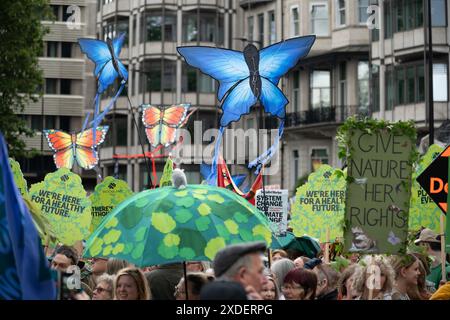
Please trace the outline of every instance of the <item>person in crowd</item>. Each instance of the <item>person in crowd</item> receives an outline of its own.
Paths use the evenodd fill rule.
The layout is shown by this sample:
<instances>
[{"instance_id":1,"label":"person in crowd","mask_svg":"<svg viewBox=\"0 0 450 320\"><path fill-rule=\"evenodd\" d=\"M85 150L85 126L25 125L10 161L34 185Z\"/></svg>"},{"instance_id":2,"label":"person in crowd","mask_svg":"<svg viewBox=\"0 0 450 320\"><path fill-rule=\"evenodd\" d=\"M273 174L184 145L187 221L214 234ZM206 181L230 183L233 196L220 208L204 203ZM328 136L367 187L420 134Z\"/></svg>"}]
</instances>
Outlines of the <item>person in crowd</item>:
<instances>
[{"instance_id":1,"label":"person in crowd","mask_svg":"<svg viewBox=\"0 0 450 320\"><path fill-rule=\"evenodd\" d=\"M316 274L313 271L305 269L293 269L287 273L284 279L282 289L283 294L286 300L314 300L316 295L317 285L318 282Z\"/></svg>"},{"instance_id":2,"label":"person in crowd","mask_svg":"<svg viewBox=\"0 0 450 320\"><path fill-rule=\"evenodd\" d=\"M267 282L263 285L261 293L262 298L265 300L279 300L280 296L279 290L277 286L277 284L273 277L269 275L266 275L266 278Z\"/></svg>"},{"instance_id":3,"label":"person in crowd","mask_svg":"<svg viewBox=\"0 0 450 320\"><path fill-rule=\"evenodd\" d=\"M428 255L432 258L433 261L430 269L430 273L426 279L434 283L436 289L438 289L441 283L442 277L442 267L441 248L440 237L436 233L429 229L425 228L421 232L418 239L414 242L417 244L425 247ZM446 273L450 276L450 265L447 261L445 264Z\"/></svg>"},{"instance_id":4,"label":"person in crowd","mask_svg":"<svg viewBox=\"0 0 450 320\"><path fill-rule=\"evenodd\" d=\"M118 272L114 282L114 295L116 300L150 300L151 298L150 290L146 279L143 273L140 269L136 268L125 268Z\"/></svg>"},{"instance_id":5,"label":"person in crowd","mask_svg":"<svg viewBox=\"0 0 450 320\"><path fill-rule=\"evenodd\" d=\"M173 263L171 264L161 265L157 268L145 274L151 291L152 299L155 300L175 300L175 288L184 274L183 264L179 263Z\"/></svg>"},{"instance_id":6,"label":"person in crowd","mask_svg":"<svg viewBox=\"0 0 450 320\"><path fill-rule=\"evenodd\" d=\"M278 250L273 250L271 256L271 262L273 263L279 260L284 258L288 258L288 256L287 252L281 249L276 249Z\"/></svg>"},{"instance_id":7,"label":"person in crowd","mask_svg":"<svg viewBox=\"0 0 450 320\"><path fill-rule=\"evenodd\" d=\"M399 255L391 256L390 259L391 265L394 270L395 274L395 281L394 288L392 294L392 300L411 300L411 298L408 294L408 291L413 292L418 292L418 279L420 274L419 263L420 262L417 257L411 254L407 254L403 255Z\"/></svg>"},{"instance_id":8,"label":"person in crowd","mask_svg":"<svg viewBox=\"0 0 450 320\"><path fill-rule=\"evenodd\" d=\"M266 251L266 246L264 242L252 242L248 243L238 244L228 246L219 251L216 255L213 262L213 267L216 279L219 281L237 282L246 290L248 300L262 300L261 294L262 288L267 281L263 272L264 270L264 266L262 258L262 254Z\"/></svg>"},{"instance_id":9,"label":"person in crowd","mask_svg":"<svg viewBox=\"0 0 450 320\"><path fill-rule=\"evenodd\" d=\"M419 260L419 270L420 274L419 274L417 283L417 287L414 286L409 288L408 289L407 293L411 300L429 300L434 292L436 291L434 287L434 283L431 282L425 279L430 272L430 271L426 255L414 253L413 255Z\"/></svg>"},{"instance_id":10,"label":"person in crowd","mask_svg":"<svg viewBox=\"0 0 450 320\"><path fill-rule=\"evenodd\" d=\"M199 300L200 296L201 289L209 282L214 281L214 277L208 276L204 273L200 272L195 272L191 273L187 273L187 289L188 294L186 296L186 289L185 280L183 276L175 288L175 292L174 295L177 300Z\"/></svg>"},{"instance_id":11,"label":"person in crowd","mask_svg":"<svg viewBox=\"0 0 450 320\"><path fill-rule=\"evenodd\" d=\"M294 264L296 268L304 268L305 264L306 263L312 259L309 258L304 256L300 256L294 260Z\"/></svg>"},{"instance_id":12,"label":"person in crowd","mask_svg":"<svg viewBox=\"0 0 450 320\"><path fill-rule=\"evenodd\" d=\"M186 263L186 266L187 272L207 272L205 271L211 268L211 267L209 262L203 261L190 261Z\"/></svg>"},{"instance_id":13,"label":"person in crowd","mask_svg":"<svg viewBox=\"0 0 450 320\"><path fill-rule=\"evenodd\" d=\"M210 282L203 287L200 293L200 300L214 300L233 301L248 300L248 295L245 289L240 283L232 281L226 281L221 280Z\"/></svg>"},{"instance_id":14,"label":"person in crowd","mask_svg":"<svg viewBox=\"0 0 450 320\"><path fill-rule=\"evenodd\" d=\"M78 255L76 250L72 247L63 245L64 246L61 246L55 250L55 254L51 262L51 268L58 271L62 272L66 272L69 267L70 266L74 266L78 265Z\"/></svg>"},{"instance_id":15,"label":"person in crowd","mask_svg":"<svg viewBox=\"0 0 450 320\"><path fill-rule=\"evenodd\" d=\"M431 296L430 300L450 300L450 282L447 282L447 283L443 285Z\"/></svg>"},{"instance_id":16,"label":"person in crowd","mask_svg":"<svg viewBox=\"0 0 450 320\"><path fill-rule=\"evenodd\" d=\"M287 274L290 271L295 268L295 265L293 261L288 259L281 259L272 264L271 269L272 272L278 288L281 288L283 284L284 278ZM280 300L284 300L284 296L282 292L281 291Z\"/></svg>"},{"instance_id":17,"label":"person in crowd","mask_svg":"<svg viewBox=\"0 0 450 320\"><path fill-rule=\"evenodd\" d=\"M354 264L355 265L351 265L344 270L341 274L338 281L338 300L353 300L358 296L357 293L354 288L355 276L356 271L359 267L358 265Z\"/></svg>"},{"instance_id":18,"label":"person in crowd","mask_svg":"<svg viewBox=\"0 0 450 320\"><path fill-rule=\"evenodd\" d=\"M107 274L103 274L97 278L97 282L96 286L93 291L93 295L92 300L112 300L113 298L114 278L115 277Z\"/></svg>"},{"instance_id":19,"label":"person in crowd","mask_svg":"<svg viewBox=\"0 0 450 320\"><path fill-rule=\"evenodd\" d=\"M126 268L133 267L133 265L129 263L125 260L118 259L114 258L109 258L106 264L106 273L110 275L115 275L121 270Z\"/></svg>"},{"instance_id":20,"label":"person in crowd","mask_svg":"<svg viewBox=\"0 0 450 320\"><path fill-rule=\"evenodd\" d=\"M337 300L338 296L337 284L339 279L339 274L332 268L328 265L322 264L318 264L313 268L313 272L317 275L317 283L316 296L317 300Z\"/></svg>"},{"instance_id":21,"label":"person in crowd","mask_svg":"<svg viewBox=\"0 0 450 320\"><path fill-rule=\"evenodd\" d=\"M362 260L363 267L357 269L355 273L355 280L354 285L355 293L359 295L355 300L392 300L392 291L395 279L395 273L388 261L382 256L369 256Z\"/></svg>"}]
</instances>

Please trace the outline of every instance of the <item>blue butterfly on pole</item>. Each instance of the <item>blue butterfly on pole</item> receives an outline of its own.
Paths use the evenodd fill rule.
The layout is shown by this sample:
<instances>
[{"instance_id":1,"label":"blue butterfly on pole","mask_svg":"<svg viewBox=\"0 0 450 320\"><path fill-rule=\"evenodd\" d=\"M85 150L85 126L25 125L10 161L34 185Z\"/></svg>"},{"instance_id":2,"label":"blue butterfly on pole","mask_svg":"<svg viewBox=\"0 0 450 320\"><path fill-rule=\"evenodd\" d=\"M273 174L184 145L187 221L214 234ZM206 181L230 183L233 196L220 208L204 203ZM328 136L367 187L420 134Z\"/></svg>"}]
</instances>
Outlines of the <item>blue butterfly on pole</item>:
<instances>
[{"instance_id":1,"label":"blue butterfly on pole","mask_svg":"<svg viewBox=\"0 0 450 320\"><path fill-rule=\"evenodd\" d=\"M124 88L125 85L128 80L128 71L119 58L122 46L125 39L125 33L121 33L118 37L114 38L113 40L109 38L105 41L94 39L82 38L77 40L82 52L86 54L89 59L93 61L95 65L94 74L97 80L98 84L97 92L94 100L95 108L93 119L91 123L95 129L113 105ZM116 94L102 113L99 115L100 100L100 96L110 85L114 83L117 78L121 79L121 84ZM85 128L89 115L88 113L82 132ZM93 130L94 137L93 138L95 142L95 138L96 130Z\"/></svg>"},{"instance_id":2,"label":"blue butterfly on pole","mask_svg":"<svg viewBox=\"0 0 450 320\"><path fill-rule=\"evenodd\" d=\"M199 46L186 46L177 48L178 52L182 55L188 64L199 69L219 82L218 97L223 112L220 121L220 134L216 143L212 174L217 174L215 168L219 154L220 141L225 128L231 123L239 120L242 116L250 113L250 108L259 102L266 112L281 119L278 138L269 150L250 163L249 167L260 167L270 160L276 150L284 129L285 108L288 103L288 99L278 87L278 83L283 76L298 63L300 59L308 55L315 41L316 37L313 35L289 39L259 50L252 44L246 46L243 52L227 49Z\"/></svg>"}]
</instances>

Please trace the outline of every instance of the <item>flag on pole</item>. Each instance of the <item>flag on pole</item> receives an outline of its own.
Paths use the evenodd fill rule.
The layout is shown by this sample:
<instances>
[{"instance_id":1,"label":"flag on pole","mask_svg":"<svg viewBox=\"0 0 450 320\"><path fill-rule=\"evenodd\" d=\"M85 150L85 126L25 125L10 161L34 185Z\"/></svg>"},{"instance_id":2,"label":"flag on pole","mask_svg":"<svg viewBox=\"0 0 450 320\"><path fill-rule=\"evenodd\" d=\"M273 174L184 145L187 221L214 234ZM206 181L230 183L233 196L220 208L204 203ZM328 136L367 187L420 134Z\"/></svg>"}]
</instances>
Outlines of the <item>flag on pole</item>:
<instances>
[{"instance_id":1,"label":"flag on pole","mask_svg":"<svg viewBox=\"0 0 450 320\"><path fill-rule=\"evenodd\" d=\"M56 284L52 277L38 234L28 210L17 187L14 182L8 159L8 154L6 144L2 134L0 132L0 300L21 300L56 299Z\"/></svg>"}]
</instances>

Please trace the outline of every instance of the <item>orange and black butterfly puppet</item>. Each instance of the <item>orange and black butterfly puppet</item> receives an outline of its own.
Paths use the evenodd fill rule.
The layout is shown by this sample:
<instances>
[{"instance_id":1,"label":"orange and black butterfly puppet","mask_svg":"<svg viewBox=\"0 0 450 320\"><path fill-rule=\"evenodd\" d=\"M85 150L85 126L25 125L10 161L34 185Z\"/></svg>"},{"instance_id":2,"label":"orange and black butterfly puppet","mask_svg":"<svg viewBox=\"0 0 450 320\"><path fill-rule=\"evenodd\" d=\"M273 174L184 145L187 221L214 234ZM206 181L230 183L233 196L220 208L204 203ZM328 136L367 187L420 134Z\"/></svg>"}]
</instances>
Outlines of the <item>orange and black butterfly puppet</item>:
<instances>
[{"instance_id":1,"label":"orange and black butterfly puppet","mask_svg":"<svg viewBox=\"0 0 450 320\"><path fill-rule=\"evenodd\" d=\"M155 148L160 145L167 147L175 143L176 141L178 130L184 126L190 117L196 110L195 108L189 110L191 106L190 104L179 104L166 107L151 105L142 105L143 112L142 117L143 125L144 123L147 138L151 146Z\"/></svg>"},{"instance_id":2,"label":"orange and black butterfly puppet","mask_svg":"<svg viewBox=\"0 0 450 320\"><path fill-rule=\"evenodd\" d=\"M92 169L98 164L98 157L97 148L104 140L109 127L107 126L100 126L95 129L95 136L94 133L94 128L91 128L75 134L75 133L70 134L60 130L42 130L47 139L50 147L54 152L54 160L57 168L65 168L72 169L74 162L76 161L79 167L87 170Z\"/></svg>"}]
</instances>

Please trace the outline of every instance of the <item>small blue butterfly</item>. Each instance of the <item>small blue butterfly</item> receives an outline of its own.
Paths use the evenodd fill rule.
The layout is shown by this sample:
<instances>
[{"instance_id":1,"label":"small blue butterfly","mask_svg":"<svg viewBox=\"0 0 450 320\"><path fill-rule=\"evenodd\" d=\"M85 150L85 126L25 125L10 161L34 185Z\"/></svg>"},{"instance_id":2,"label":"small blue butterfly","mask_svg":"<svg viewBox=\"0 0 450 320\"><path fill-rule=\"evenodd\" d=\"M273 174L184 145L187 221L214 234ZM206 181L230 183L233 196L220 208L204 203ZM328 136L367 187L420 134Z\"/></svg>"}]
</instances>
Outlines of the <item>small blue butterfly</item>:
<instances>
[{"instance_id":1,"label":"small blue butterfly","mask_svg":"<svg viewBox=\"0 0 450 320\"><path fill-rule=\"evenodd\" d=\"M281 77L297 64L299 60L308 54L315 40L315 36L307 36L294 38L274 44L259 51L253 44L246 45L243 52L220 48L196 46L177 47L178 51L185 59L188 64L199 69L219 82L218 98L222 103L221 127L227 127L231 122L239 120L241 116L249 113L251 107L259 101L267 112L274 116L284 119L285 115L285 106L289 103L281 90L277 86Z\"/></svg>"},{"instance_id":2,"label":"small blue butterfly","mask_svg":"<svg viewBox=\"0 0 450 320\"><path fill-rule=\"evenodd\" d=\"M397 244L401 243L401 239L396 236L393 231L390 231L388 238L388 242L395 246L395 245L399 245Z\"/></svg>"},{"instance_id":3,"label":"small blue butterfly","mask_svg":"<svg viewBox=\"0 0 450 320\"><path fill-rule=\"evenodd\" d=\"M122 46L126 35L122 33L113 40L107 38L106 42L104 41L93 39L78 39L79 44L82 52L86 54L96 65L94 72L95 77L98 79L99 86L98 87L98 94L103 92L113 83L118 76L126 82L128 79L128 71L120 60L119 57Z\"/></svg>"}]
</instances>

